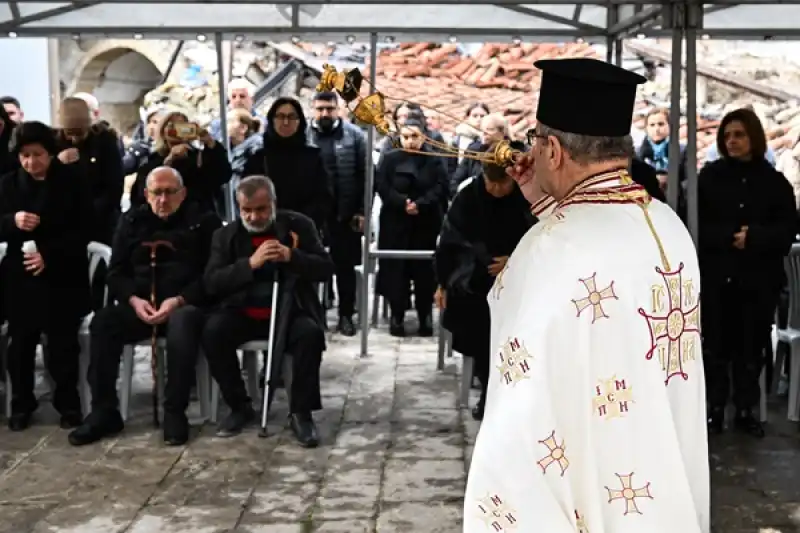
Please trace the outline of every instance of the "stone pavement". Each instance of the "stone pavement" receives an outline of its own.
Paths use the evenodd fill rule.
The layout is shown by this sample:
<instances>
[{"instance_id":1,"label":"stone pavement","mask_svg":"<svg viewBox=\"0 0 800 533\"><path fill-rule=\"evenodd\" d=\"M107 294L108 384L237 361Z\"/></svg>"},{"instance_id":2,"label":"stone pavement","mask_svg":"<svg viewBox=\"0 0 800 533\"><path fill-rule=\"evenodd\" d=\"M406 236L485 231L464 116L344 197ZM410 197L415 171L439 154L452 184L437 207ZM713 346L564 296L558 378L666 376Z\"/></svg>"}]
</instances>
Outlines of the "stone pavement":
<instances>
[{"instance_id":1,"label":"stone pavement","mask_svg":"<svg viewBox=\"0 0 800 533\"><path fill-rule=\"evenodd\" d=\"M383 329L370 334L370 358L358 358L358 340L333 336L323 364L323 411L317 414L324 444L317 450L304 450L295 445L284 425L288 409L281 391L271 414L271 437L259 440L255 428L234 439L216 439L211 426L197 427L188 447L165 448L150 423L147 349L138 353L133 417L124 435L86 448L70 448L48 403L42 406L35 427L17 435L0 428L0 533L217 533L228 532L251 533L456 533L461 531L462 500L469 457L478 426L466 411L456 408L461 357L450 358L443 373L435 371L436 343L431 340L390 338ZM800 451L796 429L777 419L766 440L758 442L731 435L722 436L712 447L715 531L727 533L755 532L769 526L783 533L793 532L791 517L800 501Z\"/></svg>"}]
</instances>

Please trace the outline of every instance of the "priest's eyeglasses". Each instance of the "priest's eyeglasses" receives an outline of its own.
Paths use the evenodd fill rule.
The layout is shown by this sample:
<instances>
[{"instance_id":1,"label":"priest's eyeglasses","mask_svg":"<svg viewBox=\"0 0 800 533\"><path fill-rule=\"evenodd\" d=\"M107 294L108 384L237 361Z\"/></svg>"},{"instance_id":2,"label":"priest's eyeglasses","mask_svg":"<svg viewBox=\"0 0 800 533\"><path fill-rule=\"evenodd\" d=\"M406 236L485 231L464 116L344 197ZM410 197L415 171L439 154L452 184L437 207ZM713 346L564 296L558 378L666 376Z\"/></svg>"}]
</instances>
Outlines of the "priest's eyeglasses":
<instances>
[{"instance_id":1,"label":"priest's eyeglasses","mask_svg":"<svg viewBox=\"0 0 800 533\"><path fill-rule=\"evenodd\" d=\"M535 129L530 129L526 131L526 139L528 144L532 149L536 144L537 139L542 139L547 141L548 137L537 133Z\"/></svg>"}]
</instances>

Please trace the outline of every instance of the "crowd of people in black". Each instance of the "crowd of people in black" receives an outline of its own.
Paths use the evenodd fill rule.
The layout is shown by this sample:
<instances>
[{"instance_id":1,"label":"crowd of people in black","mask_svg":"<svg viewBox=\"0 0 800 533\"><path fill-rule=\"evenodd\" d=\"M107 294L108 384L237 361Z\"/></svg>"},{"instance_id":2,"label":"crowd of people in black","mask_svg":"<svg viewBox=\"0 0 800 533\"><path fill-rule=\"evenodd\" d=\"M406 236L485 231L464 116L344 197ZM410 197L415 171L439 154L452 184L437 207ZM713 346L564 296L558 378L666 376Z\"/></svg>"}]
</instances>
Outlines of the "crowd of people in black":
<instances>
[{"instance_id":1,"label":"crowd of people in black","mask_svg":"<svg viewBox=\"0 0 800 533\"><path fill-rule=\"evenodd\" d=\"M391 308L389 333L406 337L406 311L417 311L419 337L434 335L433 304L442 310L441 325L452 333L454 350L472 358L482 394L471 414L483 418L489 374L490 319L486 296L522 236L538 222L517 186L502 167L470 156L492 150L500 140L510 140L508 121L481 102L468 106L463 122L447 142L419 106L405 102L392 111L397 131L381 141L374 177L366 175L364 162L372 151L361 128L347 120L333 92L314 95L310 118L295 98L277 98L264 118L254 111L251 94L244 85L233 82L227 120L230 154L222 143L218 123L199 129L183 111L166 108L146 111L143 137L121 150L118 135L93 113L92 103L78 96L63 99L57 128L25 120L19 101L4 97L0 119L0 240L7 246L0 267L2 298L0 322L7 322L8 348L3 359L10 383L12 431L27 429L38 406L34 391L34 358L43 333L47 337L46 367L55 385L53 403L73 445L87 444L120 432L124 425L115 388L123 346L149 338L154 327L165 340L167 368L163 421L164 441L177 446L189 440L189 424L186 416L198 355L202 352L231 412L218 429L219 436L236 435L256 417L235 351L241 344L264 337L270 319L276 314L276 362L291 354L290 424L300 444L314 447L319 440L311 413L321 408L319 368L325 347L325 311L330 298L319 299L317 285L335 278L339 333L350 337L367 324L365 317L356 317L356 266L361 263L365 217L372 211L363 198L370 178L381 204L376 244L380 250L435 251L433 261L380 258L375 288ZM727 113L718 130L717 158L699 171L700 236L697 244L702 276L703 330L710 431L721 432L732 378L736 428L761 437L764 429L754 411L759 399L759 377L784 282L783 261L798 231L797 201L788 180L770 164L764 130L753 110L744 108ZM670 137L666 110L654 110L647 116L647 137L631 160L630 175L656 199L665 201ZM89 315L91 413L82 412L78 389L81 328ZM92 241L111 246L111 264L89 281L86 247ZM685 216L685 147L681 147L679 213ZM124 177L135 173L128 211L120 209ZM225 184L235 190L236 210L227 226ZM273 281L280 280L277 308L272 310ZM526 152L526 143L514 141L513 148ZM153 256L157 264L157 281L153 284ZM274 364L267 379L280 375Z\"/></svg>"}]
</instances>

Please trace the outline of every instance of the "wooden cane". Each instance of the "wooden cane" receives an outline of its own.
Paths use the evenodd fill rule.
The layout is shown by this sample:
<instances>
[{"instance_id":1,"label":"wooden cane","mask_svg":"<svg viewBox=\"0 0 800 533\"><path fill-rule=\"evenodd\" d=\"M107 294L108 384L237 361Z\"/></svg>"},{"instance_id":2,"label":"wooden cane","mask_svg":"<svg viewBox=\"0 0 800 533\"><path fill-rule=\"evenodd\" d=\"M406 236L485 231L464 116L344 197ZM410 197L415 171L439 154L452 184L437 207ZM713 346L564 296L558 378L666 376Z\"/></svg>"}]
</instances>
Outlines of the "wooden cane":
<instances>
[{"instance_id":1,"label":"wooden cane","mask_svg":"<svg viewBox=\"0 0 800 533\"><path fill-rule=\"evenodd\" d=\"M158 428L160 424L159 415L158 372L157 337L158 330L157 325L153 325L151 339L151 372L153 384L152 389L153 422L155 427ZM151 282L150 301L151 306L155 309L157 308L156 282L157 250L160 247L164 247L174 250L174 246L169 241L161 240L156 241L144 242L141 244L150 249Z\"/></svg>"}]
</instances>

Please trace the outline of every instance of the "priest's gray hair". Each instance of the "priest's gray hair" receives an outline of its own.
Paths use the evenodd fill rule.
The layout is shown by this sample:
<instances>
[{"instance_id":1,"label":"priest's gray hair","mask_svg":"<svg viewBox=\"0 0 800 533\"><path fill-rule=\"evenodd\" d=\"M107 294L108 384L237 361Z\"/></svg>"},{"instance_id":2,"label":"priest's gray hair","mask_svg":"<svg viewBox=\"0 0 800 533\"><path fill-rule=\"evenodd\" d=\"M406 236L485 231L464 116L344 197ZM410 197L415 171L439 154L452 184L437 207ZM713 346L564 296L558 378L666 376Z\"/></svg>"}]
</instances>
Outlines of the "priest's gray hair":
<instances>
[{"instance_id":1,"label":"priest's gray hair","mask_svg":"<svg viewBox=\"0 0 800 533\"><path fill-rule=\"evenodd\" d=\"M171 167L165 166L161 166L155 168L148 173L146 180L145 186L149 189L151 184L152 178L157 174L163 172L167 172L171 174L176 181L178 187L183 188L184 184L183 179L180 173L175 169Z\"/></svg>"},{"instance_id":2,"label":"priest's gray hair","mask_svg":"<svg viewBox=\"0 0 800 533\"><path fill-rule=\"evenodd\" d=\"M269 177L261 175L254 175L242 179L236 187L236 193L243 195L246 199L250 199L258 192L262 190L266 191L268 196L274 205L277 201L274 183Z\"/></svg>"},{"instance_id":3,"label":"priest's gray hair","mask_svg":"<svg viewBox=\"0 0 800 533\"><path fill-rule=\"evenodd\" d=\"M536 129L537 135L544 137L552 136L558 139L562 147L576 163L584 165L598 163L610 160L627 158L631 159L635 154L633 141L630 135L618 137L593 136L563 132L539 123Z\"/></svg>"}]
</instances>

